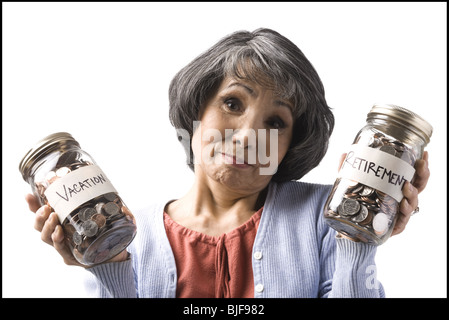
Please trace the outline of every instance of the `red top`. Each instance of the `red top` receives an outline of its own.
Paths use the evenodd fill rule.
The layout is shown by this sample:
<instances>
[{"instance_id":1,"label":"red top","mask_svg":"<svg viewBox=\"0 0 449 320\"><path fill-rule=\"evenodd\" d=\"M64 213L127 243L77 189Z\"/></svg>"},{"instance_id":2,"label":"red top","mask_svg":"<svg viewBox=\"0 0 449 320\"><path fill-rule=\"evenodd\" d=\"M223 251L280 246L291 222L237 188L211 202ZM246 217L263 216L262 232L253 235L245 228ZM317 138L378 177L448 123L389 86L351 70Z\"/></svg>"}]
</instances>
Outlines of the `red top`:
<instances>
[{"instance_id":1,"label":"red top","mask_svg":"<svg viewBox=\"0 0 449 320\"><path fill-rule=\"evenodd\" d=\"M263 208L260 208L247 222L230 232L217 237L208 235L183 227L172 220L168 214L164 212L164 223L167 234L175 259L178 277L176 296L180 298L186 297L191 298L254 298L254 287L252 267L252 249Z\"/></svg>"}]
</instances>

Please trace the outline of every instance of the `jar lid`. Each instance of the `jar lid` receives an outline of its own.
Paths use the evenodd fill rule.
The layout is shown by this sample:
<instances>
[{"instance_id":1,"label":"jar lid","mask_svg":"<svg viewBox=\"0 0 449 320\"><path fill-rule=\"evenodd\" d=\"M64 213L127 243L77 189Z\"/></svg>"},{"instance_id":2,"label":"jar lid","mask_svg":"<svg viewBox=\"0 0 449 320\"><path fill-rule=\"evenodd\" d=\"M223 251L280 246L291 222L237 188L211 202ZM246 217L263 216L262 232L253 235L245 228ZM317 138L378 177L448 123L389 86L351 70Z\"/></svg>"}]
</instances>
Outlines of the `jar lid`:
<instances>
[{"instance_id":1,"label":"jar lid","mask_svg":"<svg viewBox=\"0 0 449 320\"><path fill-rule=\"evenodd\" d=\"M69 142L78 146L79 144L69 133L65 132L58 132L47 136L36 143L35 147L34 147L28 151L21 161L19 165L19 169L25 181L29 178L29 175L34 164L38 160L52 152L63 147Z\"/></svg>"},{"instance_id":2,"label":"jar lid","mask_svg":"<svg viewBox=\"0 0 449 320\"><path fill-rule=\"evenodd\" d=\"M430 142L430 138L433 131L433 127L425 120L420 116L413 112L405 108L396 105L388 104L375 104L370 111L367 116L367 121L374 118L385 117L391 118L407 127L421 137L422 137L426 144Z\"/></svg>"}]
</instances>

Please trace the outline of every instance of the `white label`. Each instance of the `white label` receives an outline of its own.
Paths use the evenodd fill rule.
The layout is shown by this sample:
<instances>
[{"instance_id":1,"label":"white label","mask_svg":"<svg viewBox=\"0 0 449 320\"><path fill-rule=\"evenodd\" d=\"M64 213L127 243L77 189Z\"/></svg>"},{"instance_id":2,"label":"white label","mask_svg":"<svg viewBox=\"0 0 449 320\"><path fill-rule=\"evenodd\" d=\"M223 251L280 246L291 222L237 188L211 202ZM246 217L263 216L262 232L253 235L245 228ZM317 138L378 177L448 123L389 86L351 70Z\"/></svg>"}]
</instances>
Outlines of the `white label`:
<instances>
[{"instance_id":1,"label":"white label","mask_svg":"<svg viewBox=\"0 0 449 320\"><path fill-rule=\"evenodd\" d=\"M402 188L405 182L411 180L415 171L414 167L408 163L394 156L380 150L360 145L353 144L347 154L340 171L340 177L356 181L381 191L389 195L399 202L403 199Z\"/></svg>"},{"instance_id":2,"label":"white label","mask_svg":"<svg viewBox=\"0 0 449 320\"><path fill-rule=\"evenodd\" d=\"M89 165L75 170L54 182L46 189L45 194L50 205L56 212L61 223L76 208L86 202L94 198L109 192L117 192L109 180L97 165Z\"/></svg>"}]
</instances>

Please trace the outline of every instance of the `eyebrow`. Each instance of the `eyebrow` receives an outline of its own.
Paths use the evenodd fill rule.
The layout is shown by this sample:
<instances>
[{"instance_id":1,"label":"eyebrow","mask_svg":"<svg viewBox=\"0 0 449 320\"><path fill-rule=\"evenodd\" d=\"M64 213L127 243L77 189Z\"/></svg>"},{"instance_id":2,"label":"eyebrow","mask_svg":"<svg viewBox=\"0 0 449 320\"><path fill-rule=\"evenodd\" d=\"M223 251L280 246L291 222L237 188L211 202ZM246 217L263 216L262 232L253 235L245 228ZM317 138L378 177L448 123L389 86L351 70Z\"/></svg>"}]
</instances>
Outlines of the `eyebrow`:
<instances>
[{"instance_id":1,"label":"eyebrow","mask_svg":"<svg viewBox=\"0 0 449 320\"><path fill-rule=\"evenodd\" d=\"M226 88L230 88L235 86L239 86L244 88L251 96L256 97L257 97L257 95L255 91L250 87L246 85L239 82L233 82ZM293 109L291 104L283 101L281 100L275 100L274 102L276 106L282 106L287 107L293 114Z\"/></svg>"},{"instance_id":2,"label":"eyebrow","mask_svg":"<svg viewBox=\"0 0 449 320\"><path fill-rule=\"evenodd\" d=\"M292 113L293 115L293 109L291 104L283 101L281 100L275 100L275 105L279 106L283 106L288 108Z\"/></svg>"},{"instance_id":3,"label":"eyebrow","mask_svg":"<svg viewBox=\"0 0 449 320\"><path fill-rule=\"evenodd\" d=\"M255 97L257 96L257 95L254 90L250 87L239 82L234 82L230 84L227 88L230 88L234 86L240 86L247 90L249 94Z\"/></svg>"}]
</instances>

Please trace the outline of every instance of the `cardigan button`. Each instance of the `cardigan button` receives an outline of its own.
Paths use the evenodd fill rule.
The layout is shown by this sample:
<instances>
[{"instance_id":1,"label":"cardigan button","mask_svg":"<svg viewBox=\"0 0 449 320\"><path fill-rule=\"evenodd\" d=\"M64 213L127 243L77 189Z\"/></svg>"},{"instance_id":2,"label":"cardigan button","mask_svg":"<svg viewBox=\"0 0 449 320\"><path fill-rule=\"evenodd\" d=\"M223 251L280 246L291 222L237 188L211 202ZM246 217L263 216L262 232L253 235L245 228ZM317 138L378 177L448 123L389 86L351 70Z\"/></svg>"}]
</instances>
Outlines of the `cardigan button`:
<instances>
[{"instance_id":1,"label":"cardigan button","mask_svg":"<svg viewBox=\"0 0 449 320\"><path fill-rule=\"evenodd\" d=\"M258 260L260 260L262 257L262 252L258 251L254 253L254 258Z\"/></svg>"},{"instance_id":2,"label":"cardigan button","mask_svg":"<svg viewBox=\"0 0 449 320\"><path fill-rule=\"evenodd\" d=\"M257 284L255 288L256 292L260 293L261 292L265 289L264 288L263 284Z\"/></svg>"}]
</instances>

